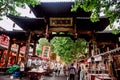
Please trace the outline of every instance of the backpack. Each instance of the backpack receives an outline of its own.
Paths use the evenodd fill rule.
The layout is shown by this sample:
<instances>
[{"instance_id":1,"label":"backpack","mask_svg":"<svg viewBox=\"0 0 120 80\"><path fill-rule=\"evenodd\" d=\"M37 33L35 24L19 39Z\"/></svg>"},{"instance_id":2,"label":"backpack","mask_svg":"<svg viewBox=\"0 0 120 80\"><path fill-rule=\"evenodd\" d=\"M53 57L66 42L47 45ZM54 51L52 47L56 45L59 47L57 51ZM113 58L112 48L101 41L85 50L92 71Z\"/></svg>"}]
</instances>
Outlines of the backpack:
<instances>
[{"instance_id":1,"label":"backpack","mask_svg":"<svg viewBox=\"0 0 120 80\"><path fill-rule=\"evenodd\" d=\"M70 69L70 74L75 74L75 69L76 68L72 67Z\"/></svg>"}]
</instances>

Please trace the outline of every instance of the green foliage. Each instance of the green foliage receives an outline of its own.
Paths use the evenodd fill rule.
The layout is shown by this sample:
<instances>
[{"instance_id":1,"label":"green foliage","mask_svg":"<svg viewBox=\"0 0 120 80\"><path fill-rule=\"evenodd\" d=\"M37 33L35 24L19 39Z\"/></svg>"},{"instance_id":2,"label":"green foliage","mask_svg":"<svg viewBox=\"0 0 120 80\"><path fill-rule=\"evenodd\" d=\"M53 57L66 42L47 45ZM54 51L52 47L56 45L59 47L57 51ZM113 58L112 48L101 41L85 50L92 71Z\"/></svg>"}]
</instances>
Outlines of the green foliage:
<instances>
[{"instance_id":1,"label":"green foliage","mask_svg":"<svg viewBox=\"0 0 120 80\"><path fill-rule=\"evenodd\" d=\"M45 45L50 45L50 44L46 38L41 38L39 41L39 43L36 48L36 52L37 54L41 54L42 52L42 46Z\"/></svg>"},{"instance_id":2,"label":"green foliage","mask_svg":"<svg viewBox=\"0 0 120 80\"><path fill-rule=\"evenodd\" d=\"M39 0L0 0L0 17L7 15L7 14L20 15L20 13L19 13L14 9L17 7L21 7L21 8L25 6L25 4L34 6L38 4L39 4Z\"/></svg>"},{"instance_id":3,"label":"green foliage","mask_svg":"<svg viewBox=\"0 0 120 80\"><path fill-rule=\"evenodd\" d=\"M84 11L88 12L92 12L91 16L90 17L92 22L94 22L99 21L100 13L101 12L103 12L105 15L105 17L109 18L111 25L115 20L120 18L120 1L114 0L85 0L79 1L81 0L75 0L75 3L72 7L71 11L76 11L79 7L83 9Z\"/></svg>"},{"instance_id":4,"label":"green foliage","mask_svg":"<svg viewBox=\"0 0 120 80\"><path fill-rule=\"evenodd\" d=\"M113 34L115 34L116 36L116 34L120 33L120 30L116 29L114 29Z\"/></svg>"},{"instance_id":5,"label":"green foliage","mask_svg":"<svg viewBox=\"0 0 120 80\"><path fill-rule=\"evenodd\" d=\"M50 41L52 42L50 42L53 47L53 51L55 54L56 52L58 56L59 55L63 61L68 62L74 61L75 59L80 58L80 55L85 55L86 46L86 42L83 40L79 39L74 42L73 43L73 39L72 41L70 37L55 37Z\"/></svg>"},{"instance_id":6,"label":"green foliage","mask_svg":"<svg viewBox=\"0 0 120 80\"><path fill-rule=\"evenodd\" d=\"M46 38L42 38L39 40L39 44L37 46L36 50L37 54L43 53L42 52L42 46L45 45L50 45L52 49L52 52L55 53L61 57L61 60L67 63L74 61L74 60L79 58L83 58L84 54L85 56L86 46L86 41L84 40L78 39L74 42L70 37L54 37L50 42L50 44Z\"/></svg>"}]
</instances>

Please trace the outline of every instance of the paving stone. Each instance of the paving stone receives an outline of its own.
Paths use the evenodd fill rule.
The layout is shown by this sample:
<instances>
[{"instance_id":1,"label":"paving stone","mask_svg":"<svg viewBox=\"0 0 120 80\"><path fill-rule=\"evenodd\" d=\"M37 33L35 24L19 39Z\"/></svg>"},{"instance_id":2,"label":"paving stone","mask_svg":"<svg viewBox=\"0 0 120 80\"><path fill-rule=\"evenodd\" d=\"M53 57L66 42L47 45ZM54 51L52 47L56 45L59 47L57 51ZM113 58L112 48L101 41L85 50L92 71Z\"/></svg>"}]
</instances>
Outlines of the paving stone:
<instances>
[{"instance_id":1,"label":"paving stone","mask_svg":"<svg viewBox=\"0 0 120 80\"><path fill-rule=\"evenodd\" d=\"M43 76L44 80L66 80L66 77L64 76L58 76L60 77L56 76L44 76L44 78ZM21 80L19 78L10 79L10 76L6 75L0 75L0 80ZM28 78L24 78L22 80L30 80Z\"/></svg>"}]
</instances>

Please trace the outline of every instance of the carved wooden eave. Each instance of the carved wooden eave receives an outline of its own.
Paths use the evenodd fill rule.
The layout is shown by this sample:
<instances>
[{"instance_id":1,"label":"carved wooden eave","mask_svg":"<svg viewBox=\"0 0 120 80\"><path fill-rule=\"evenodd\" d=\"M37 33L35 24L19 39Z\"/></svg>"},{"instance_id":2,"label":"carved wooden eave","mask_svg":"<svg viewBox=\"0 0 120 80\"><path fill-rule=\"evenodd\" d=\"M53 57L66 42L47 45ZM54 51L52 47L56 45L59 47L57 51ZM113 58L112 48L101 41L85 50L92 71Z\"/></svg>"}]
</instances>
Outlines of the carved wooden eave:
<instances>
[{"instance_id":1,"label":"carved wooden eave","mask_svg":"<svg viewBox=\"0 0 120 80\"><path fill-rule=\"evenodd\" d=\"M30 6L31 11L32 10L36 17L44 17L45 15L46 18L53 17L64 17L62 16L67 17L71 17L72 16L76 17L76 15L82 16L86 17L84 16L90 16L91 14L91 12L86 12L82 9L80 8L76 10L78 11L74 12L71 12L71 6L74 5L74 2L41 2L40 4L33 7L34 6Z\"/></svg>"},{"instance_id":2,"label":"carved wooden eave","mask_svg":"<svg viewBox=\"0 0 120 80\"><path fill-rule=\"evenodd\" d=\"M34 34L37 34L41 36L44 34L45 34L45 30L36 30L32 31Z\"/></svg>"},{"instance_id":3,"label":"carved wooden eave","mask_svg":"<svg viewBox=\"0 0 120 80\"><path fill-rule=\"evenodd\" d=\"M97 42L97 45L107 45L116 44L111 41L107 41L105 42L103 41L99 42L101 41Z\"/></svg>"},{"instance_id":4,"label":"carved wooden eave","mask_svg":"<svg viewBox=\"0 0 120 80\"><path fill-rule=\"evenodd\" d=\"M73 33L74 31L74 29L70 28L50 28L49 30L50 34L52 32L69 32Z\"/></svg>"},{"instance_id":5,"label":"carved wooden eave","mask_svg":"<svg viewBox=\"0 0 120 80\"><path fill-rule=\"evenodd\" d=\"M100 46L106 45L107 46L111 46L116 44L110 41L106 41L108 42L100 41L102 42L97 42L97 47L100 48Z\"/></svg>"},{"instance_id":6,"label":"carved wooden eave","mask_svg":"<svg viewBox=\"0 0 120 80\"><path fill-rule=\"evenodd\" d=\"M13 44L16 43L14 44L19 44L26 45L26 42L28 38L29 34L28 32L24 31L0 31L0 34L4 34L10 37L11 40ZM40 37L44 37L40 35L38 36L36 35L35 37L33 33L32 36L31 42L37 41Z\"/></svg>"},{"instance_id":7,"label":"carved wooden eave","mask_svg":"<svg viewBox=\"0 0 120 80\"><path fill-rule=\"evenodd\" d=\"M27 32L23 31L0 31L0 34L4 34L10 37L13 41L18 40L19 41L23 41L27 39L27 34L26 36Z\"/></svg>"},{"instance_id":8,"label":"carved wooden eave","mask_svg":"<svg viewBox=\"0 0 120 80\"><path fill-rule=\"evenodd\" d=\"M80 30L76 33L81 34L83 34L92 35L92 31Z\"/></svg>"},{"instance_id":9,"label":"carved wooden eave","mask_svg":"<svg viewBox=\"0 0 120 80\"><path fill-rule=\"evenodd\" d=\"M99 47L104 45L107 46L111 47L115 47L116 43L117 45L119 41L118 40L119 35L120 34L116 35L112 33L114 31L110 30L112 31L109 30L109 31L104 30L106 31L100 31L96 32L96 38L97 46Z\"/></svg>"},{"instance_id":10,"label":"carved wooden eave","mask_svg":"<svg viewBox=\"0 0 120 80\"><path fill-rule=\"evenodd\" d=\"M37 33L35 34L39 34L45 32L46 27L44 26L46 26L45 19L43 18L31 18L27 17L19 16L8 15L7 17L11 19L13 21L25 31L29 32L32 31Z\"/></svg>"},{"instance_id":11,"label":"carved wooden eave","mask_svg":"<svg viewBox=\"0 0 120 80\"><path fill-rule=\"evenodd\" d=\"M112 41L110 42L117 43L118 41L118 35L113 34L112 31L99 31L101 32L96 32L96 41L98 41L98 42L100 41L103 42L101 41L106 42Z\"/></svg>"}]
</instances>

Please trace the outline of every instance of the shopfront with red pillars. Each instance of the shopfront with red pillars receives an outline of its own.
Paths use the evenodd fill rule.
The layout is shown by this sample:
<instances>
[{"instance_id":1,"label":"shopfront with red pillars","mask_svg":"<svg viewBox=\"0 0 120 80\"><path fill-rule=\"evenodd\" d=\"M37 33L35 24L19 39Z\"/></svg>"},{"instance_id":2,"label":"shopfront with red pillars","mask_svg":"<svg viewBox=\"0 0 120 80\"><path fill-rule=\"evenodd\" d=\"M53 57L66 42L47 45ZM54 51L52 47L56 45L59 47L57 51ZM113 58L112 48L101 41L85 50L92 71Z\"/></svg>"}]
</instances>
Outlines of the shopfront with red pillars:
<instances>
[{"instance_id":1,"label":"shopfront with red pillars","mask_svg":"<svg viewBox=\"0 0 120 80\"><path fill-rule=\"evenodd\" d=\"M0 36L0 67L4 67L5 61L5 60L7 53L8 50L6 49L8 49L9 41L10 40L9 37L3 34L1 35ZM8 63L8 67L14 65L17 57L16 58L17 54L17 45L16 44L12 45L12 46L9 57ZM23 58L24 54L19 54L18 61L19 64L19 61ZM21 48L22 52L26 49L24 48L25 49Z\"/></svg>"}]
</instances>

